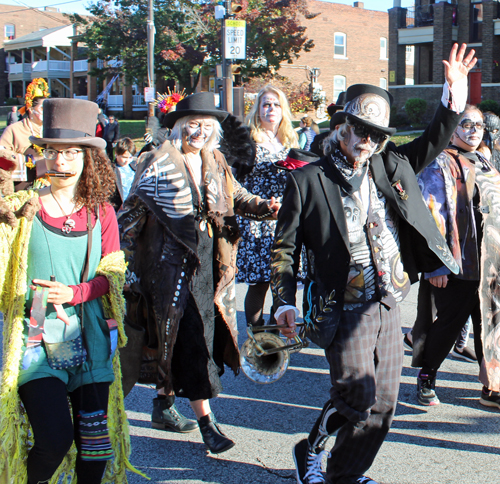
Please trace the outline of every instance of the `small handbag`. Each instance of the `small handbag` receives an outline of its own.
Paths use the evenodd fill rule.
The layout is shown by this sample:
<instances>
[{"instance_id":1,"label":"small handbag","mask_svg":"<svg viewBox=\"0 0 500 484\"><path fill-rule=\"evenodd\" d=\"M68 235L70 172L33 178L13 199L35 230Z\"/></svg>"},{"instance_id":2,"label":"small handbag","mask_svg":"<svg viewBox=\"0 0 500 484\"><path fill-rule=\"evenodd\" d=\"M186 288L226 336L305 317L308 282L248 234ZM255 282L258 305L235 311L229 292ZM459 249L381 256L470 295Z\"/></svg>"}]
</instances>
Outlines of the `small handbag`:
<instances>
[{"instance_id":1,"label":"small handbag","mask_svg":"<svg viewBox=\"0 0 500 484\"><path fill-rule=\"evenodd\" d=\"M49 366L53 369L64 369L82 365L86 360L87 353L84 347L82 335L81 332L77 337L71 340L55 343L48 343L44 340L44 345Z\"/></svg>"}]
</instances>

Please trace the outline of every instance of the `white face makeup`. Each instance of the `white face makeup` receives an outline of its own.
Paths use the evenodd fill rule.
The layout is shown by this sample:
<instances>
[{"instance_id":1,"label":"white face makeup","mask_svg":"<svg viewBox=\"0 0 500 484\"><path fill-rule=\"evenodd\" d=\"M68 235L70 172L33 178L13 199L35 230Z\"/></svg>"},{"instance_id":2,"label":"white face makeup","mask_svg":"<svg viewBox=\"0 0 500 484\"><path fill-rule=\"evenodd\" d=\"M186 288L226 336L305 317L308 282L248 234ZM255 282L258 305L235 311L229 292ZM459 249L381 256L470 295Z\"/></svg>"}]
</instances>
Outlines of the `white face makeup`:
<instances>
[{"instance_id":1,"label":"white face makeup","mask_svg":"<svg viewBox=\"0 0 500 484\"><path fill-rule=\"evenodd\" d=\"M259 111L259 115L262 126L266 129L272 129L281 122L282 118L282 109L278 98L274 93L268 92L263 95L260 102Z\"/></svg>"},{"instance_id":2,"label":"white face makeup","mask_svg":"<svg viewBox=\"0 0 500 484\"><path fill-rule=\"evenodd\" d=\"M42 125L43 123L43 103L40 102L36 107L32 107L31 110L31 115L30 120L34 123L38 125Z\"/></svg>"},{"instance_id":3,"label":"white face makeup","mask_svg":"<svg viewBox=\"0 0 500 484\"><path fill-rule=\"evenodd\" d=\"M369 158L373 155L379 145L370 139L370 137L366 138L361 138L360 136L356 135L352 126L348 126L344 140L340 142L343 151L348 161L353 167L356 170L365 165Z\"/></svg>"},{"instance_id":4,"label":"white face makeup","mask_svg":"<svg viewBox=\"0 0 500 484\"><path fill-rule=\"evenodd\" d=\"M480 113L474 110L475 111L469 111L465 113L455 131L452 142L458 147L468 151L473 151L478 147L481 142L483 137L484 129L479 128L478 126L484 123L483 119ZM462 126L464 124L467 126Z\"/></svg>"},{"instance_id":5,"label":"white face makeup","mask_svg":"<svg viewBox=\"0 0 500 484\"><path fill-rule=\"evenodd\" d=\"M194 151L198 153L208 141L212 135L214 130L214 120L210 117L201 117L199 118L191 119L184 128L183 139L183 152Z\"/></svg>"}]
</instances>

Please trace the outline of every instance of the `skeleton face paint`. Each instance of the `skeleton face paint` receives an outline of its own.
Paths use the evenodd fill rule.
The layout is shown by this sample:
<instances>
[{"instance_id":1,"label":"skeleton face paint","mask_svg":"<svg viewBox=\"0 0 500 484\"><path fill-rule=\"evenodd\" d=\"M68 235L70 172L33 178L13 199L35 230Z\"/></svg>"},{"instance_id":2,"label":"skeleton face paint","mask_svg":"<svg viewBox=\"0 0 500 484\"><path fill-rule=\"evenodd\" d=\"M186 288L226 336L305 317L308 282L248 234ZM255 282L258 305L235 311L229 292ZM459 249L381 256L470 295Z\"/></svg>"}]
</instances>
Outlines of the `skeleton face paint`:
<instances>
[{"instance_id":1,"label":"skeleton face paint","mask_svg":"<svg viewBox=\"0 0 500 484\"><path fill-rule=\"evenodd\" d=\"M191 152L199 152L211 137L214 130L214 120L210 117L201 117L199 118L191 119L184 128L182 145L184 153Z\"/></svg>"},{"instance_id":2,"label":"skeleton face paint","mask_svg":"<svg viewBox=\"0 0 500 484\"><path fill-rule=\"evenodd\" d=\"M481 142L483 137L483 129L481 129L477 126L483 123L483 119L479 111L469 111L465 113L455 131L455 134L453 142L458 147L468 151L475 151ZM461 126L465 124L467 126Z\"/></svg>"},{"instance_id":3,"label":"skeleton face paint","mask_svg":"<svg viewBox=\"0 0 500 484\"><path fill-rule=\"evenodd\" d=\"M260 101L259 112L259 116L263 127L268 129L279 124L282 119L282 109L279 100L277 96L271 92L268 92L263 95Z\"/></svg>"},{"instance_id":4,"label":"skeleton face paint","mask_svg":"<svg viewBox=\"0 0 500 484\"><path fill-rule=\"evenodd\" d=\"M356 135L352 126L348 126L344 140L340 142L341 146L341 149L347 160L352 165L355 170L361 169L365 165L376 150L379 145L370 139L370 137L362 138Z\"/></svg>"}]
</instances>

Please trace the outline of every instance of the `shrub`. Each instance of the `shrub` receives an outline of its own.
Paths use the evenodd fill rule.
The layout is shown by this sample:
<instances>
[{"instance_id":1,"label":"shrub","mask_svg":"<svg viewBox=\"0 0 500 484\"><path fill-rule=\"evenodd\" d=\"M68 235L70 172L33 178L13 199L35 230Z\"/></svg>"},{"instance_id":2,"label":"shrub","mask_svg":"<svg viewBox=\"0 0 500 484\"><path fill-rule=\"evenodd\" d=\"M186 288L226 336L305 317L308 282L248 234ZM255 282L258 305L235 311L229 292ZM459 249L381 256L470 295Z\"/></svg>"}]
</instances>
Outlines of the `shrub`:
<instances>
[{"instance_id":1,"label":"shrub","mask_svg":"<svg viewBox=\"0 0 500 484\"><path fill-rule=\"evenodd\" d=\"M19 99L17 98L7 98L6 103L7 106L10 106L19 105Z\"/></svg>"},{"instance_id":2,"label":"shrub","mask_svg":"<svg viewBox=\"0 0 500 484\"><path fill-rule=\"evenodd\" d=\"M500 115L500 105L497 101L491 100L485 100L478 104L478 108L483 112L489 112L487 111L493 112L497 115Z\"/></svg>"},{"instance_id":3,"label":"shrub","mask_svg":"<svg viewBox=\"0 0 500 484\"><path fill-rule=\"evenodd\" d=\"M405 126L409 124L407 117L403 114L399 114L397 108L394 106L391 107L390 116L390 126L398 128L399 127Z\"/></svg>"},{"instance_id":4,"label":"shrub","mask_svg":"<svg viewBox=\"0 0 500 484\"><path fill-rule=\"evenodd\" d=\"M409 118L412 125L422 124L422 119L425 112L427 108L427 103L425 100L418 98L411 98L406 101L405 106L405 111Z\"/></svg>"}]
</instances>

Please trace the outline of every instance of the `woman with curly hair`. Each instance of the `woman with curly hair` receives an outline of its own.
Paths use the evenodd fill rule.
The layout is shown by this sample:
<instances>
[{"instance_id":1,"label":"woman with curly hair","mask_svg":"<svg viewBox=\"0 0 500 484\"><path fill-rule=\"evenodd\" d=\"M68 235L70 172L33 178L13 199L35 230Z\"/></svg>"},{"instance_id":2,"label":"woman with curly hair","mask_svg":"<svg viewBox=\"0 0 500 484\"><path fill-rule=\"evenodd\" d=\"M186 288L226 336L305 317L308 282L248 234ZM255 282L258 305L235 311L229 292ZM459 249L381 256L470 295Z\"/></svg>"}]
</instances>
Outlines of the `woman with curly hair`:
<instances>
[{"instance_id":1,"label":"woman with curly hair","mask_svg":"<svg viewBox=\"0 0 500 484\"><path fill-rule=\"evenodd\" d=\"M115 177L104 150L106 142L95 136L95 121L98 111L97 104L82 100L51 99L44 102L43 138L31 138L42 150L52 184L37 191L19 192L5 199L5 205L20 219L10 219L10 226L2 224L0 263L1 311L5 314L4 346L8 351L4 358L0 407L0 434L6 436L0 445L0 475L27 477L29 484L56 481L56 471L70 473L75 462L70 450L74 441L77 449L74 471L79 483L100 484L108 460L116 459L114 465L108 466L107 478L112 477L112 482L126 482L125 471L128 442L123 405L119 365L114 357L116 346L124 340L122 321L124 310L122 295L125 269L123 254L120 250L118 226L114 210L108 202L115 189ZM27 440L14 438L23 429L29 433L28 420L35 443L28 453ZM7 291L14 293L24 304L16 306L16 297L6 297ZM28 416L23 421L21 401Z\"/></svg>"},{"instance_id":2,"label":"woman with curly hair","mask_svg":"<svg viewBox=\"0 0 500 484\"><path fill-rule=\"evenodd\" d=\"M257 147L255 163L250 172L240 179L242 186L252 193L266 199L274 197L281 202L286 182L286 172L276 166L277 161L285 160L290 149L299 147L297 134L293 128L291 120L291 113L287 99L282 91L272 86L268 85L259 92L252 108L247 117L247 123ZM276 221L256 221L239 217L238 221L242 236L238 250L238 282L250 283L245 300L245 313L248 326L263 324L263 309L271 275L270 260L271 248L273 244Z\"/></svg>"}]
</instances>

